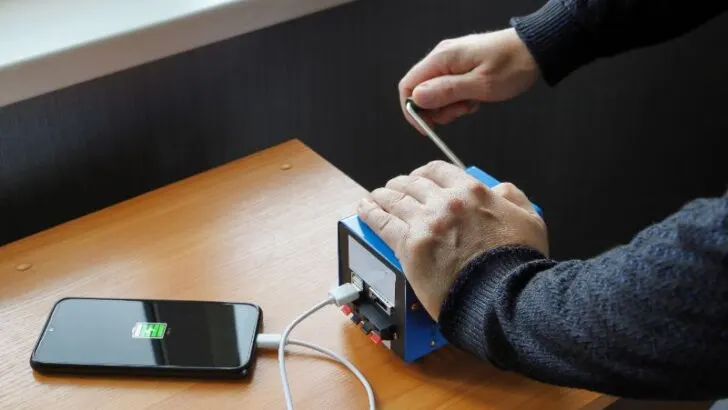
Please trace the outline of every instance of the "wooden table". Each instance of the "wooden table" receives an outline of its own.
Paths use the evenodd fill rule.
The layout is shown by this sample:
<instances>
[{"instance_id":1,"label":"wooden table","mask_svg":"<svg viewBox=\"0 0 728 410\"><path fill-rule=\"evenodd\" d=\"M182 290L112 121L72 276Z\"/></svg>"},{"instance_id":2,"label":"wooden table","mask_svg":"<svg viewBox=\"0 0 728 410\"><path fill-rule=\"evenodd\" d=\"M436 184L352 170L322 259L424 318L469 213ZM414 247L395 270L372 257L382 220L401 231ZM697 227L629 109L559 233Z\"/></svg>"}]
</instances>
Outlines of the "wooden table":
<instances>
[{"instance_id":1,"label":"wooden table","mask_svg":"<svg viewBox=\"0 0 728 410\"><path fill-rule=\"evenodd\" d=\"M326 296L327 289L337 281L336 220L352 214L364 190L301 143L294 140L0 248L0 409L188 409L284 409L275 353L265 353L259 359L252 378L245 382L165 380L136 380L40 376L31 371L28 358L53 302L65 296L78 296L250 301L263 307L265 332L280 332L291 319ZM604 408L613 399L589 392L556 388L500 371L447 347L416 365L405 365L384 348L374 344L336 309L330 306L302 324L293 337L322 344L349 357L371 382L381 409L475 408L480 409L537 409ZM342 366L295 348L287 362L294 400L299 409L365 409L367 397L358 381Z\"/></svg>"}]
</instances>

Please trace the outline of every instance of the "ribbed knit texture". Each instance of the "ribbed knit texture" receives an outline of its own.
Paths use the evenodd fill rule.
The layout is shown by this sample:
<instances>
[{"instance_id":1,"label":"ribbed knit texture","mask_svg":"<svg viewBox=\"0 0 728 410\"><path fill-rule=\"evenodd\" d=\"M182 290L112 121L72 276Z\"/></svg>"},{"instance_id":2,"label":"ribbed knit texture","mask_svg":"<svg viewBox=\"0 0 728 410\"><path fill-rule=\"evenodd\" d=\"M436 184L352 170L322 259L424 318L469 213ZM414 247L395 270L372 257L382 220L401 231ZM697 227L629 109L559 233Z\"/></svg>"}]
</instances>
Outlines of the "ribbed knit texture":
<instances>
[{"instance_id":1,"label":"ribbed knit texture","mask_svg":"<svg viewBox=\"0 0 728 410\"><path fill-rule=\"evenodd\" d=\"M592 61L596 56L596 48L589 46L588 33L581 28L569 10L564 6L560 0L552 0L545 4L542 8L527 16L512 18L511 23L521 39L526 45L540 68L543 79L549 85L555 85L575 69Z\"/></svg>"},{"instance_id":2,"label":"ribbed knit texture","mask_svg":"<svg viewBox=\"0 0 728 410\"><path fill-rule=\"evenodd\" d=\"M611 56L638 48L653 45L684 34L728 10L728 1L695 1L690 3L674 0L653 1L643 0L549 0L542 8L528 15L512 18L510 22L537 62L545 82L554 86L575 70L599 58Z\"/></svg>"},{"instance_id":3,"label":"ribbed knit texture","mask_svg":"<svg viewBox=\"0 0 728 410\"><path fill-rule=\"evenodd\" d=\"M641 232L629 243L587 260L553 261L529 248L507 247L487 251L463 269L442 308L439 323L445 337L455 345L503 369L517 372L547 383L587 389L624 397L660 399L710 400L728 397L728 194L724 197L693 200L675 214Z\"/></svg>"}]
</instances>

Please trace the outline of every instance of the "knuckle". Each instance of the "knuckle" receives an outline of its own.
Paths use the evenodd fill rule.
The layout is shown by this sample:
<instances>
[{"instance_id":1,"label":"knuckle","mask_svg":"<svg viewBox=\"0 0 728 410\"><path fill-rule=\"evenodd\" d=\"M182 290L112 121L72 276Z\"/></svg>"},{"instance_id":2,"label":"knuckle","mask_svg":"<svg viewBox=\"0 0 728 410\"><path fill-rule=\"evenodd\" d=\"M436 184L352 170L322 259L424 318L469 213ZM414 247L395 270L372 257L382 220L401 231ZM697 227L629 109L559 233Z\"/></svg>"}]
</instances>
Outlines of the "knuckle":
<instances>
[{"instance_id":1,"label":"knuckle","mask_svg":"<svg viewBox=\"0 0 728 410\"><path fill-rule=\"evenodd\" d=\"M477 196L480 197L486 194L487 194L487 190L486 186L482 183L478 181L471 181L466 185L465 189L468 194L472 194Z\"/></svg>"},{"instance_id":2,"label":"knuckle","mask_svg":"<svg viewBox=\"0 0 728 410\"><path fill-rule=\"evenodd\" d=\"M423 176L430 175L437 171L441 167L446 163L441 160L433 160L422 166L412 171L411 176Z\"/></svg>"},{"instance_id":3,"label":"knuckle","mask_svg":"<svg viewBox=\"0 0 728 410\"><path fill-rule=\"evenodd\" d=\"M383 196L384 192L384 188L380 187L375 189L371 192L371 196L374 198L380 198Z\"/></svg>"},{"instance_id":4,"label":"knuckle","mask_svg":"<svg viewBox=\"0 0 728 410\"><path fill-rule=\"evenodd\" d=\"M464 202L462 199L458 198L451 198L447 200L446 205L447 212L454 213L452 214L457 214L461 212L464 208Z\"/></svg>"},{"instance_id":5,"label":"knuckle","mask_svg":"<svg viewBox=\"0 0 728 410\"><path fill-rule=\"evenodd\" d=\"M401 205L407 195L404 193L395 191L395 195L392 195L391 202L391 207L394 209Z\"/></svg>"},{"instance_id":6,"label":"knuckle","mask_svg":"<svg viewBox=\"0 0 728 410\"><path fill-rule=\"evenodd\" d=\"M427 167L434 170L436 169L443 168L441 167L446 166L447 163L443 160L437 159L439 160L434 160L429 162L427 165Z\"/></svg>"},{"instance_id":7,"label":"knuckle","mask_svg":"<svg viewBox=\"0 0 728 410\"><path fill-rule=\"evenodd\" d=\"M424 187L426 187L426 180L422 177L418 175L414 175L410 177L409 177L407 181L409 184Z\"/></svg>"},{"instance_id":8,"label":"knuckle","mask_svg":"<svg viewBox=\"0 0 728 410\"><path fill-rule=\"evenodd\" d=\"M452 60L455 54L455 49L450 45L445 46L440 46L433 51L431 59L435 61L443 62L447 62Z\"/></svg>"},{"instance_id":9,"label":"knuckle","mask_svg":"<svg viewBox=\"0 0 728 410\"><path fill-rule=\"evenodd\" d=\"M404 200L407 195L405 193L401 192L397 192L396 196L393 199L393 203L396 204L400 203Z\"/></svg>"},{"instance_id":10,"label":"knuckle","mask_svg":"<svg viewBox=\"0 0 728 410\"><path fill-rule=\"evenodd\" d=\"M390 189L397 186L400 186L403 181L404 176L403 175L399 175L399 176L393 178L388 181L385 185L386 188L390 188Z\"/></svg>"},{"instance_id":11,"label":"knuckle","mask_svg":"<svg viewBox=\"0 0 728 410\"><path fill-rule=\"evenodd\" d=\"M519 191L517 187L513 184L509 182L500 183L502 191L506 193L515 193Z\"/></svg>"},{"instance_id":12,"label":"knuckle","mask_svg":"<svg viewBox=\"0 0 728 410\"><path fill-rule=\"evenodd\" d=\"M503 197L510 200L521 200L525 201L526 197L524 193L515 185L509 182L505 182L498 185L498 193Z\"/></svg>"},{"instance_id":13,"label":"knuckle","mask_svg":"<svg viewBox=\"0 0 728 410\"><path fill-rule=\"evenodd\" d=\"M436 49L448 48L447 47L453 44L454 40L450 38L447 38L442 40L437 44Z\"/></svg>"},{"instance_id":14,"label":"knuckle","mask_svg":"<svg viewBox=\"0 0 728 410\"><path fill-rule=\"evenodd\" d=\"M437 171L441 166L438 159L427 163L423 168L423 174L431 174Z\"/></svg>"},{"instance_id":15,"label":"knuckle","mask_svg":"<svg viewBox=\"0 0 728 410\"><path fill-rule=\"evenodd\" d=\"M386 214L382 214L381 216L375 219L374 223L378 231L384 231L391 222L391 220L392 220L390 216Z\"/></svg>"}]
</instances>

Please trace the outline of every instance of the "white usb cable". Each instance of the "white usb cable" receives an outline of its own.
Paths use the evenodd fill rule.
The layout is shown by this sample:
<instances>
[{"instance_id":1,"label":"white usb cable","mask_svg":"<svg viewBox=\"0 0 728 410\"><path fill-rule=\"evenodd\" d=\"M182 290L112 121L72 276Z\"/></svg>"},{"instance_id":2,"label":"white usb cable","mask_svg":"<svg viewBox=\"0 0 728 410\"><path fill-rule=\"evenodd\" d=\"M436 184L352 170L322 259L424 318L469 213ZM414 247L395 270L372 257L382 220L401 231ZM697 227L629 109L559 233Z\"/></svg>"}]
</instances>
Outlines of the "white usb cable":
<instances>
[{"instance_id":1,"label":"white usb cable","mask_svg":"<svg viewBox=\"0 0 728 410\"><path fill-rule=\"evenodd\" d=\"M285 366L285 345L286 347L288 337L295 326L308 317L325 306L334 302L333 298L329 298L319 303L301 315L288 325L282 334L278 349L278 362L280 375L283 386L284 394L288 410L293 410L292 399Z\"/></svg>"},{"instance_id":2,"label":"white usb cable","mask_svg":"<svg viewBox=\"0 0 728 410\"><path fill-rule=\"evenodd\" d=\"M272 334L259 334L256 340L259 348L278 348L279 370L283 387L287 408L289 410L293 410L293 404L285 366L285 346L289 344L296 345L312 349L330 357L338 361L351 370L360 381L366 390L369 402L369 410L375 410L375 400L372 388L361 372L348 360L334 352L320 346L297 340L289 340L288 337L292 331L298 324L311 315L322 308L330 304L334 304L338 306L355 301L359 296L359 289L350 283L347 283L331 290L327 299L319 303L298 317L288 325L282 335Z\"/></svg>"},{"instance_id":3,"label":"white usb cable","mask_svg":"<svg viewBox=\"0 0 728 410\"><path fill-rule=\"evenodd\" d=\"M348 360L342 356L332 351L321 346L293 339L288 339L287 345L291 345L303 347L311 349L336 360L349 369L359 380L365 389L369 400L371 410L375 410L375 400L373 390L363 374ZM277 349L282 338L280 334L259 334L257 338L257 343L259 348ZM283 384L288 385L287 381Z\"/></svg>"}]
</instances>

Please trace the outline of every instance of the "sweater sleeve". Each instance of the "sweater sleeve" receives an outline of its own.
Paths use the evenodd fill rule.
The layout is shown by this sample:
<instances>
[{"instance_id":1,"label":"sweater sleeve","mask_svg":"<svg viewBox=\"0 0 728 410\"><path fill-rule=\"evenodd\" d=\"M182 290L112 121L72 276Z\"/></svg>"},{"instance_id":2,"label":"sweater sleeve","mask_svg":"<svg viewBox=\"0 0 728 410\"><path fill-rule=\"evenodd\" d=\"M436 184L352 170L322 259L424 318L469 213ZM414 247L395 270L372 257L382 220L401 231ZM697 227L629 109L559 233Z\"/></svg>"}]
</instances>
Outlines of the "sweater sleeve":
<instances>
[{"instance_id":1,"label":"sweater sleeve","mask_svg":"<svg viewBox=\"0 0 728 410\"><path fill-rule=\"evenodd\" d=\"M549 0L543 7L531 14L512 18L511 23L534 57L547 84L554 85L576 69L599 58L611 56L634 49L657 44L688 32L728 10L728 2L720 1L635 0Z\"/></svg>"},{"instance_id":2,"label":"sweater sleeve","mask_svg":"<svg viewBox=\"0 0 728 410\"><path fill-rule=\"evenodd\" d=\"M728 194L722 198L699 199L686 204L679 212L639 233L629 244L612 249L593 259L556 262L528 248L499 248L481 255L461 272L442 308L439 323L444 336L453 344L505 370L513 371L549 384L585 389L622 397L649 399L711 400L728 397Z\"/></svg>"}]
</instances>

